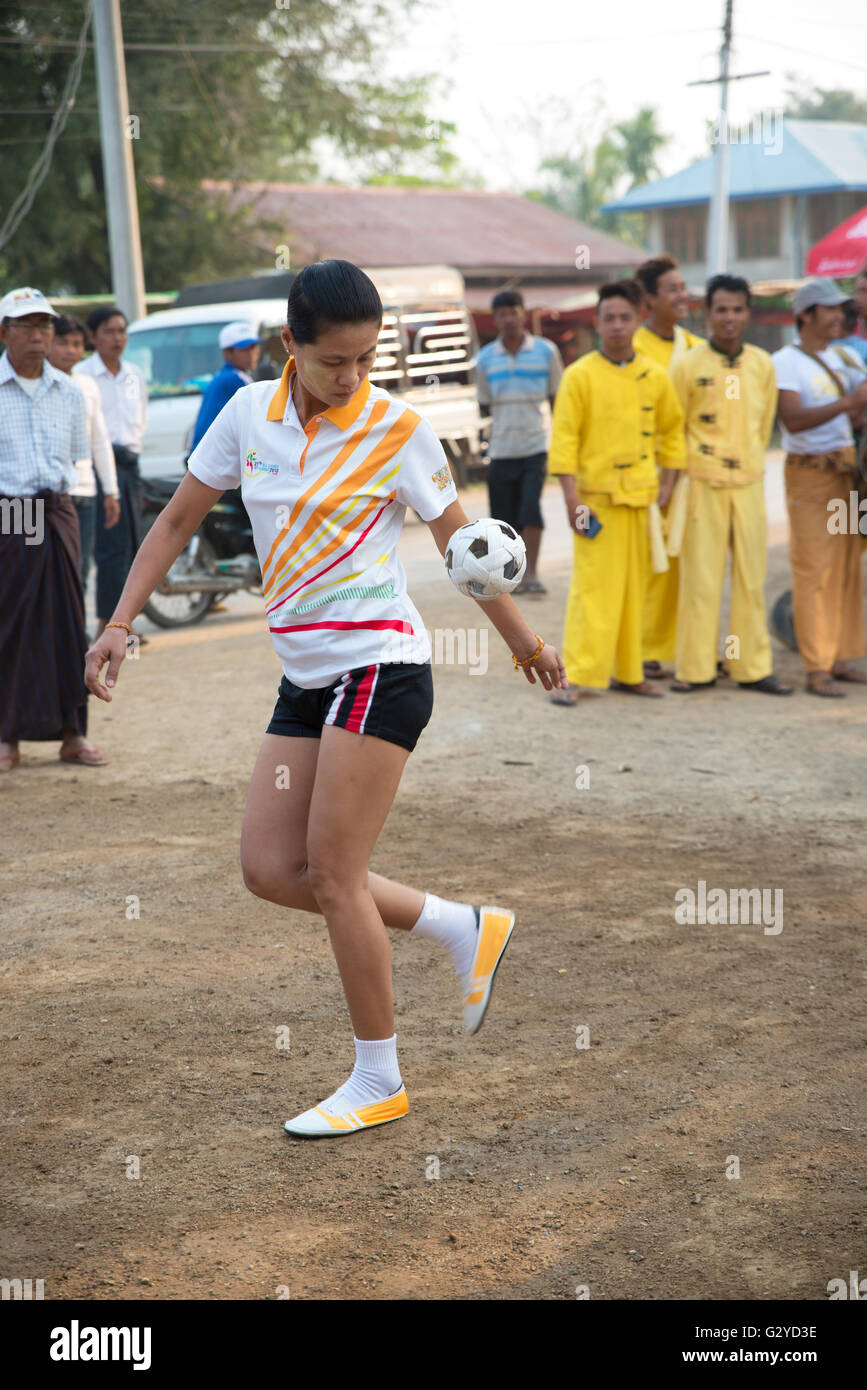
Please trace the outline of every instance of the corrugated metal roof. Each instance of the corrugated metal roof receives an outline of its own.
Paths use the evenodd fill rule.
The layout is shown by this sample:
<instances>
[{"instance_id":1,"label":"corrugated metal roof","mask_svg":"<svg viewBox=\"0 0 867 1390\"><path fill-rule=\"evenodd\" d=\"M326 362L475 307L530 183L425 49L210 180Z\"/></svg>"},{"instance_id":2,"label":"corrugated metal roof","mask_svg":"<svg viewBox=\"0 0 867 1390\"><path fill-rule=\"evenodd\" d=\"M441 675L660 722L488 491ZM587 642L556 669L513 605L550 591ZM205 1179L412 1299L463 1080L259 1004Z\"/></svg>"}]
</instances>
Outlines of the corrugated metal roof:
<instances>
[{"instance_id":1,"label":"corrugated metal roof","mask_svg":"<svg viewBox=\"0 0 867 1390\"><path fill-rule=\"evenodd\" d=\"M867 124L825 121L771 120L766 112L761 128L757 121L749 135L758 137L745 144L729 142L729 180L731 201L803 193L867 190ZM605 205L603 211L640 211L656 208L701 204L711 199L713 158L710 154L674 175L644 185Z\"/></svg>"},{"instance_id":2,"label":"corrugated metal roof","mask_svg":"<svg viewBox=\"0 0 867 1390\"><path fill-rule=\"evenodd\" d=\"M226 195L232 205L247 203L251 206L250 221L257 244L263 244L254 229L257 222L279 223L298 263L336 256L361 264L400 266L441 262L456 266L463 272L535 269L579 276L575 268L577 248L582 247L582 266L593 274L638 265L646 254L607 234L517 194L433 188L314 186L290 183L256 183L233 188L225 182L204 181L203 191Z\"/></svg>"}]
</instances>

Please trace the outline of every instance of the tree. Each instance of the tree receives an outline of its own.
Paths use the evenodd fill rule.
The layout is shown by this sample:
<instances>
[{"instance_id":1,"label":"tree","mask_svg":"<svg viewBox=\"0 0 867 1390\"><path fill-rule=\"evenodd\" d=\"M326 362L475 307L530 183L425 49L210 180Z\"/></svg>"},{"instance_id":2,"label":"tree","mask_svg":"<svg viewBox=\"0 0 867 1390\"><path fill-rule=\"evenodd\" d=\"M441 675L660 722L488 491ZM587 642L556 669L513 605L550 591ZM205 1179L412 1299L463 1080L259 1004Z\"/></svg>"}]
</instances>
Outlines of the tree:
<instances>
[{"instance_id":1,"label":"tree","mask_svg":"<svg viewBox=\"0 0 867 1390\"><path fill-rule=\"evenodd\" d=\"M147 285L154 290L265 267L244 226L245 210L234 201L201 196L201 179L228 180L234 187L251 180L322 180L324 163L339 155L360 177L441 170L448 157L447 144L432 145L426 111L435 83L425 78L380 79L377 75L384 46L396 42L417 0L293 0L285 5L269 0L141 0L122 7L133 144ZM93 54L88 52L75 104L56 148L49 173L17 235L0 250L0 286L35 282L46 292L105 293L110 283ZM21 190L42 147L72 59L71 42L77 38L84 14L84 0L54 0L53 6L4 9L0 21L0 106L3 110L3 200L9 204ZM255 241L291 242L291 228L258 223Z\"/></svg>"},{"instance_id":2,"label":"tree","mask_svg":"<svg viewBox=\"0 0 867 1390\"><path fill-rule=\"evenodd\" d=\"M635 116L615 124L593 143L577 135L567 153L549 156L541 161L540 171L554 176L543 188L529 191L530 196L581 221L620 236L636 245L642 244L644 227L642 216L601 213L600 208L621 190L626 191L658 175L657 156L669 139L658 127L658 114L653 108L640 108Z\"/></svg>"},{"instance_id":3,"label":"tree","mask_svg":"<svg viewBox=\"0 0 867 1390\"><path fill-rule=\"evenodd\" d=\"M623 164L631 177L630 189L645 183L661 175L656 158L671 139L658 128L658 114L653 108L643 107L630 119L622 121L614 129L620 140Z\"/></svg>"},{"instance_id":4,"label":"tree","mask_svg":"<svg viewBox=\"0 0 867 1390\"><path fill-rule=\"evenodd\" d=\"M816 88L805 91L805 80L796 74L787 74L787 100L783 115L792 119L841 121L867 124L867 98L845 89L830 89Z\"/></svg>"}]
</instances>

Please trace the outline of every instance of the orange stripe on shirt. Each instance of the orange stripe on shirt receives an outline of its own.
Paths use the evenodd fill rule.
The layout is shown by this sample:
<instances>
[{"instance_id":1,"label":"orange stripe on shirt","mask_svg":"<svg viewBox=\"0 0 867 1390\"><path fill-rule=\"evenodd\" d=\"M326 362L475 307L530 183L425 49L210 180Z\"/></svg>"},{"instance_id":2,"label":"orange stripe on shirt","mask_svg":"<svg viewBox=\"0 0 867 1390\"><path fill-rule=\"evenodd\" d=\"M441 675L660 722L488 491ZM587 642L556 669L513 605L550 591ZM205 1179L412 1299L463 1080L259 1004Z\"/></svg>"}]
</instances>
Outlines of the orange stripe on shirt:
<instances>
[{"instance_id":1,"label":"orange stripe on shirt","mask_svg":"<svg viewBox=\"0 0 867 1390\"><path fill-rule=\"evenodd\" d=\"M282 541L289 535L292 526L306 503L344 464L375 424L379 423L388 410L390 401L379 401L373 405L366 424L352 435L325 471L296 502L286 523L276 537L263 565L263 577L265 576L275 553ZM310 441L303 452L306 454Z\"/></svg>"},{"instance_id":2,"label":"orange stripe on shirt","mask_svg":"<svg viewBox=\"0 0 867 1390\"><path fill-rule=\"evenodd\" d=\"M360 466L343 481L340 486L332 491L325 502L311 516L280 558L280 567L264 585L265 598L271 599L284 588L285 583L278 592L274 587L285 573L293 556L307 538L322 524L323 520L334 512L382 467L405 444L419 424L421 417L411 410L405 410ZM335 547L333 542L322 554L327 554ZM333 474L333 465L326 471ZM346 532L355 528L357 521ZM366 515L368 508L361 515Z\"/></svg>"},{"instance_id":3,"label":"orange stripe on shirt","mask_svg":"<svg viewBox=\"0 0 867 1390\"><path fill-rule=\"evenodd\" d=\"M381 504L393 500L395 496L393 492L389 498L372 497L360 513L356 515L349 526L342 527L326 546L318 550L301 566L290 569L288 575L284 568L277 577L283 582L265 597L273 607L273 601L298 581L303 574L324 560L347 541L351 534L359 529L371 511Z\"/></svg>"}]
</instances>

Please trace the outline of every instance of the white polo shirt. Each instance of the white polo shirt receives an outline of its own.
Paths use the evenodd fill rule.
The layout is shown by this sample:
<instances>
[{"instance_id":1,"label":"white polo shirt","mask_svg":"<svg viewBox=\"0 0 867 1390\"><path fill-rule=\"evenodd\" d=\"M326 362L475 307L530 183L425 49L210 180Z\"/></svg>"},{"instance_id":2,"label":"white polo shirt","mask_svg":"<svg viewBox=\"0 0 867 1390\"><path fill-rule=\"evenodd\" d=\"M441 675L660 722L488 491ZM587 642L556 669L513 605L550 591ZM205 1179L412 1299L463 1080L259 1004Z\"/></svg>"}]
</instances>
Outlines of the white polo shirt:
<instances>
[{"instance_id":1,"label":"white polo shirt","mask_svg":"<svg viewBox=\"0 0 867 1390\"><path fill-rule=\"evenodd\" d=\"M112 444L126 447L136 454L141 454L146 425L148 393L146 380L140 368L122 358L118 375L111 373L98 352L94 352L91 356L75 365L72 373L92 376L96 380L100 395L104 419Z\"/></svg>"},{"instance_id":2,"label":"white polo shirt","mask_svg":"<svg viewBox=\"0 0 867 1390\"><path fill-rule=\"evenodd\" d=\"M188 470L203 483L223 490L240 485L262 571L266 611L274 645L288 680L303 688L325 687L353 668L389 661L424 663L430 659L430 645L421 617L407 594L405 572L396 552L407 504L426 522L437 518L458 496L442 446L429 422L367 379L345 406L332 407L302 426L290 394L295 361L290 357L276 392L273 382L256 382L235 392L189 458Z\"/></svg>"}]
</instances>

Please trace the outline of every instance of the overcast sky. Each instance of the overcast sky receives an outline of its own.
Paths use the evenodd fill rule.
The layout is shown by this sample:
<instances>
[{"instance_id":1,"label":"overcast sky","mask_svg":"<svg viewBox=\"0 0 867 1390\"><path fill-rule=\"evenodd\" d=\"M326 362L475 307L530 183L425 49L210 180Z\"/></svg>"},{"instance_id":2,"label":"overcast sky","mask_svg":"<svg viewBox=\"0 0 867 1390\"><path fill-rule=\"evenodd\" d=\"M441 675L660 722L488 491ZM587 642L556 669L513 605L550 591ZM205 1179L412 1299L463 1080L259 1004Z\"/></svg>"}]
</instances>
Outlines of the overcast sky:
<instances>
[{"instance_id":1,"label":"overcast sky","mask_svg":"<svg viewBox=\"0 0 867 1390\"><path fill-rule=\"evenodd\" d=\"M447 76L435 113L455 122L459 131L451 145L468 169L481 175L490 189L519 189L534 184L540 158L571 146L583 131L592 142L611 124L634 114L644 104L658 108L662 129L673 138L659 160L664 173L672 173L705 152L705 122L717 115L719 86L689 88L686 83L717 74L724 0L612 0L596 5L564 0L429 0L412 29L411 41L392 56L393 71L440 72ZM787 74L793 72L821 87L846 87L867 96L867 5L855 0L734 0L734 74L768 68L771 75L734 83L730 89L731 120L743 120L760 110L773 111L784 103Z\"/></svg>"}]
</instances>

